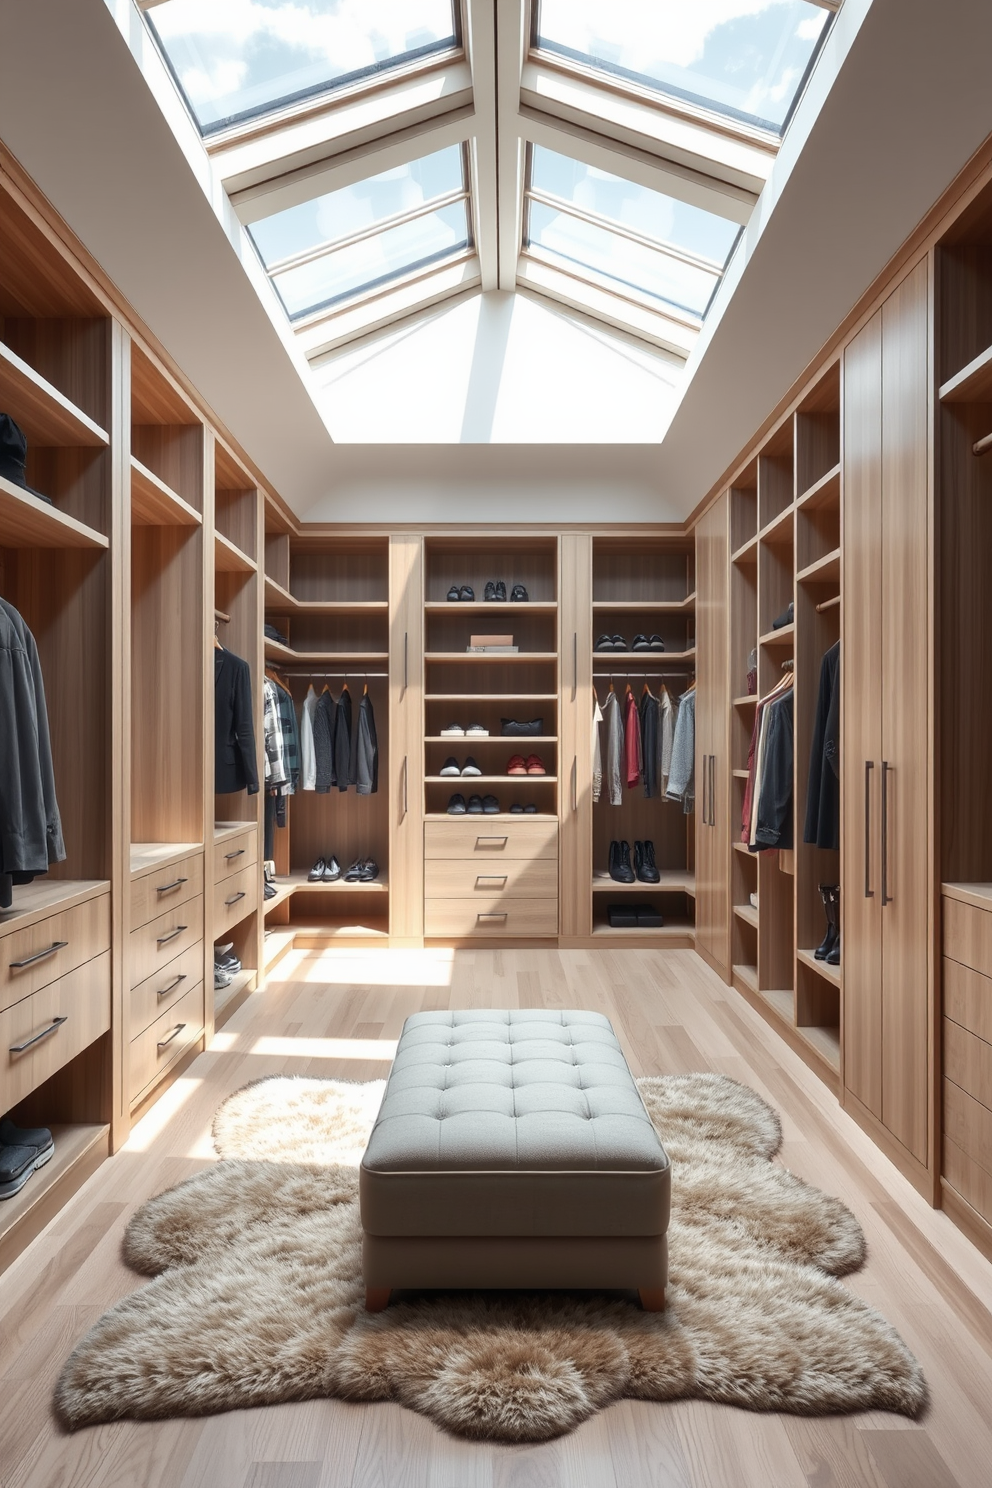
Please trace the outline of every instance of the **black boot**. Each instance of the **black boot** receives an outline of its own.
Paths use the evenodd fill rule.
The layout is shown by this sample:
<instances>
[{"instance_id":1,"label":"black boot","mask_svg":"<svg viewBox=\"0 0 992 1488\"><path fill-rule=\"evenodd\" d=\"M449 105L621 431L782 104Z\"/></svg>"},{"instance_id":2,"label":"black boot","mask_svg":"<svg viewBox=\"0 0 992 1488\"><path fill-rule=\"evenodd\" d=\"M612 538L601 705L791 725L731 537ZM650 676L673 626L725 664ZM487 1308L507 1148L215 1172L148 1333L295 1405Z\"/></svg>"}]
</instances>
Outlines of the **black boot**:
<instances>
[{"instance_id":1,"label":"black boot","mask_svg":"<svg viewBox=\"0 0 992 1488\"><path fill-rule=\"evenodd\" d=\"M840 906L840 886L833 886L830 890L832 925L835 933L834 942L826 958L827 964L839 967L841 962Z\"/></svg>"},{"instance_id":2,"label":"black boot","mask_svg":"<svg viewBox=\"0 0 992 1488\"><path fill-rule=\"evenodd\" d=\"M821 943L814 952L815 958L819 960L827 960L836 938L836 930L832 907L831 896L833 892L833 886L820 884L819 889L827 923L825 935Z\"/></svg>"},{"instance_id":3,"label":"black boot","mask_svg":"<svg viewBox=\"0 0 992 1488\"><path fill-rule=\"evenodd\" d=\"M637 879L643 883L657 884L660 880L660 874L655 861L654 845L651 840L642 841L635 841L634 848L634 866Z\"/></svg>"},{"instance_id":4,"label":"black boot","mask_svg":"<svg viewBox=\"0 0 992 1488\"><path fill-rule=\"evenodd\" d=\"M619 849L619 843L615 840L611 840L609 845L608 866L609 876L615 879L615 869L618 861Z\"/></svg>"},{"instance_id":5,"label":"black boot","mask_svg":"<svg viewBox=\"0 0 992 1488\"><path fill-rule=\"evenodd\" d=\"M616 858L611 868L611 877L619 883L630 884L635 882L635 876L631 863L631 852L629 843L625 840L617 843L617 853Z\"/></svg>"}]
</instances>

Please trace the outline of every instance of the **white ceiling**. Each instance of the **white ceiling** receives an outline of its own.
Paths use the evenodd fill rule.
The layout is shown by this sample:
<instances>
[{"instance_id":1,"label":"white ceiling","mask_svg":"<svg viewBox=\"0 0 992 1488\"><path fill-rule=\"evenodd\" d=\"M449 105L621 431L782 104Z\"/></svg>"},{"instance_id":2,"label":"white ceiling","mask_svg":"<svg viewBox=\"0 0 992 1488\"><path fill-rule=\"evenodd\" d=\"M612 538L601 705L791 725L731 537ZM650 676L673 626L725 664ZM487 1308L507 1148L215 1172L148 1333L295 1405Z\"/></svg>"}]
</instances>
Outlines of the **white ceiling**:
<instances>
[{"instance_id":1,"label":"white ceiling","mask_svg":"<svg viewBox=\"0 0 992 1488\"><path fill-rule=\"evenodd\" d=\"M615 488L610 509L617 518L644 519L646 492L657 492L656 517L687 513L715 481L991 129L987 60L992 53L992 4L974 0L846 0L738 252L690 359L680 391L659 420L649 407L644 443L629 440L578 460L559 445L542 451L512 441L513 424L504 424L502 455L468 444L456 460L459 480L478 472L477 497L497 504L499 481L528 490L531 519L569 518L571 483L582 468L591 473L588 490ZM355 516L396 521L399 502L408 520L466 517L442 442L421 447L413 464L381 455L372 444L336 445L331 435L337 413L316 385L184 113L131 0L0 0L0 136L281 494L302 514ZM551 354L541 373L549 384L564 374ZM529 440L535 433L532 400L528 399ZM440 480L430 498L432 458ZM475 519L497 519L501 511L486 509Z\"/></svg>"}]
</instances>

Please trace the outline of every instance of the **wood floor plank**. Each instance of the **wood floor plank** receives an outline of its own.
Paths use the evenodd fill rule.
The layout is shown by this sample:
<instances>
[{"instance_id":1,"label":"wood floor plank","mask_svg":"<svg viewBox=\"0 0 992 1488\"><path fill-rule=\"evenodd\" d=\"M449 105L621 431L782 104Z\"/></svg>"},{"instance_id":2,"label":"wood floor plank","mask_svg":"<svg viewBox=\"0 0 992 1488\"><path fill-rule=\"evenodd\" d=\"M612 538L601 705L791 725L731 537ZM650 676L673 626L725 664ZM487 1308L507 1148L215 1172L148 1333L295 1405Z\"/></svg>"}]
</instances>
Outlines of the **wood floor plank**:
<instances>
[{"instance_id":1,"label":"wood floor plank","mask_svg":"<svg viewBox=\"0 0 992 1488\"><path fill-rule=\"evenodd\" d=\"M871 1454L882 1475L886 1488L965 1488L952 1474L924 1430L907 1428L890 1430L866 1430L863 1436Z\"/></svg>"}]
</instances>

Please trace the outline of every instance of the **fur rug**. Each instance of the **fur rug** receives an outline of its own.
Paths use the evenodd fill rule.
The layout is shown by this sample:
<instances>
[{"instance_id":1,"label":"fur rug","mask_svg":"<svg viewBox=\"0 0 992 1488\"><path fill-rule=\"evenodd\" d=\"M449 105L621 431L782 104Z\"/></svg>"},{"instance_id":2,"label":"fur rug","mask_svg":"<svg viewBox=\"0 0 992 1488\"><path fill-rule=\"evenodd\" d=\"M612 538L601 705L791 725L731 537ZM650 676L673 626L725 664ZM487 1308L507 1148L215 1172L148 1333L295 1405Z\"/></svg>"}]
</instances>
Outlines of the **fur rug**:
<instances>
[{"instance_id":1,"label":"fur rug","mask_svg":"<svg viewBox=\"0 0 992 1488\"><path fill-rule=\"evenodd\" d=\"M566 1433L597 1410L623 1397L657 1401L694 1397L754 1409L810 1414L886 1409L916 1417L927 1402L923 1373L892 1326L835 1279L857 1269L866 1258L862 1230L847 1208L771 1162L782 1140L778 1116L754 1091L722 1076L702 1075L641 1079L638 1087L673 1162L669 1305L664 1314L648 1314L620 1294L453 1293L416 1295L372 1316L364 1312L356 1168L382 1096L383 1085L278 1077L244 1088L220 1107L213 1129L220 1162L139 1208L127 1228L123 1254L133 1268L156 1279L114 1306L78 1345L62 1371L54 1400L68 1429L110 1420L194 1415L319 1397L399 1401L457 1435L506 1442L543 1441Z\"/></svg>"}]
</instances>

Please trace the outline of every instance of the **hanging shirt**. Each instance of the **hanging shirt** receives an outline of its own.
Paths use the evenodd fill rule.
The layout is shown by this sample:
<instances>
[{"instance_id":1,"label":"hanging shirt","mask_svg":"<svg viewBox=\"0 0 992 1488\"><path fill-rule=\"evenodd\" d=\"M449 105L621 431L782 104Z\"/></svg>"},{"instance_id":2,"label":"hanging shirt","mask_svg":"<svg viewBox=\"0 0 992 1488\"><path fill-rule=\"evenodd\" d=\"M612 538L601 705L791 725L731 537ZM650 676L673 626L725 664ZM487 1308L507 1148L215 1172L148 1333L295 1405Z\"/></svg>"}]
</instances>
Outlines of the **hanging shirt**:
<instances>
[{"instance_id":1,"label":"hanging shirt","mask_svg":"<svg viewBox=\"0 0 992 1488\"><path fill-rule=\"evenodd\" d=\"M658 796L660 789L660 750L659 746L660 708L659 700L645 686L639 705L639 712L642 752L642 780L645 799L650 799Z\"/></svg>"},{"instance_id":2,"label":"hanging shirt","mask_svg":"<svg viewBox=\"0 0 992 1488\"><path fill-rule=\"evenodd\" d=\"M263 683L263 726L265 757L265 782L268 789L281 788L287 784L289 779L283 752L283 737L279 717L279 708L276 685L266 676Z\"/></svg>"},{"instance_id":3,"label":"hanging shirt","mask_svg":"<svg viewBox=\"0 0 992 1488\"><path fill-rule=\"evenodd\" d=\"M9 894L11 874L20 883L28 882L33 875L46 873L51 864L65 860L66 852L56 794L46 698L36 640L17 609L0 599L0 873L6 880Z\"/></svg>"},{"instance_id":4,"label":"hanging shirt","mask_svg":"<svg viewBox=\"0 0 992 1488\"><path fill-rule=\"evenodd\" d=\"M624 701L624 776L628 789L636 786L641 778L642 760L640 717L636 699L628 685Z\"/></svg>"},{"instance_id":5,"label":"hanging shirt","mask_svg":"<svg viewBox=\"0 0 992 1488\"><path fill-rule=\"evenodd\" d=\"M691 814L694 810L694 771L695 749L694 725L695 711L695 690L685 692L680 700L674 733L669 783L665 798L682 802L685 814Z\"/></svg>"},{"instance_id":6,"label":"hanging shirt","mask_svg":"<svg viewBox=\"0 0 992 1488\"><path fill-rule=\"evenodd\" d=\"M283 789L283 794L293 794L298 786L300 777L300 740L294 703L291 694L283 687L276 683L276 700L282 744L282 749L287 779Z\"/></svg>"},{"instance_id":7,"label":"hanging shirt","mask_svg":"<svg viewBox=\"0 0 992 1488\"><path fill-rule=\"evenodd\" d=\"M839 786L839 752L840 642L828 650L822 658L816 712L811 746L804 834L804 841L824 849L839 850L840 799Z\"/></svg>"},{"instance_id":8,"label":"hanging shirt","mask_svg":"<svg viewBox=\"0 0 992 1488\"><path fill-rule=\"evenodd\" d=\"M676 711L667 689L663 684L660 690L658 743L659 761L658 767L661 795L666 794L671 767Z\"/></svg>"},{"instance_id":9,"label":"hanging shirt","mask_svg":"<svg viewBox=\"0 0 992 1488\"><path fill-rule=\"evenodd\" d=\"M793 847L794 690L790 688L780 697L775 698L765 710L764 743L754 838L758 850L778 849L787 850Z\"/></svg>"},{"instance_id":10,"label":"hanging shirt","mask_svg":"<svg viewBox=\"0 0 992 1488\"><path fill-rule=\"evenodd\" d=\"M357 795L369 795L377 792L378 782L378 748L373 706L370 694L365 691L359 705L357 726L355 732L356 745L355 750L355 782Z\"/></svg>"},{"instance_id":11,"label":"hanging shirt","mask_svg":"<svg viewBox=\"0 0 992 1488\"><path fill-rule=\"evenodd\" d=\"M336 712L336 703L329 689L325 686L318 700L313 715L315 761L315 790L319 793L328 793L336 781L334 766L334 748L333 741Z\"/></svg>"},{"instance_id":12,"label":"hanging shirt","mask_svg":"<svg viewBox=\"0 0 992 1488\"><path fill-rule=\"evenodd\" d=\"M301 781L301 788L305 791L314 791L316 786L316 756L314 740L314 716L319 702L312 683L308 689L300 715Z\"/></svg>"},{"instance_id":13,"label":"hanging shirt","mask_svg":"<svg viewBox=\"0 0 992 1488\"><path fill-rule=\"evenodd\" d=\"M346 683L336 704L333 739L334 765L337 788L341 793L347 791L349 784L355 783L352 774L352 699Z\"/></svg>"},{"instance_id":14,"label":"hanging shirt","mask_svg":"<svg viewBox=\"0 0 992 1488\"><path fill-rule=\"evenodd\" d=\"M607 696L603 709L603 717L606 728L607 742L606 777L610 805L619 806L622 802L622 771L624 752L624 730L620 704L612 688Z\"/></svg>"}]
</instances>

